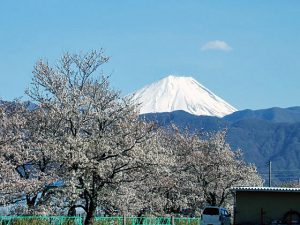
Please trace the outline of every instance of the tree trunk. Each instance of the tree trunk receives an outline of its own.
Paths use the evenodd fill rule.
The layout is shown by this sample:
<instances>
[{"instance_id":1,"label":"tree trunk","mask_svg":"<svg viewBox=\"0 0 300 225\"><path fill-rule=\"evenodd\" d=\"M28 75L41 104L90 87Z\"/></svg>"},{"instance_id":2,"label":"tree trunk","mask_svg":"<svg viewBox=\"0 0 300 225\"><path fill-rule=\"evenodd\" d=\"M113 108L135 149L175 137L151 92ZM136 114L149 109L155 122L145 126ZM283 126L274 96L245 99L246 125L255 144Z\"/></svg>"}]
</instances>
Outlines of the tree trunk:
<instances>
[{"instance_id":1,"label":"tree trunk","mask_svg":"<svg viewBox=\"0 0 300 225\"><path fill-rule=\"evenodd\" d=\"M137 216L137 221L138 219L137 223L138 222L137 224L142 225L144 221L144 217L143 216L146 211L146 209L144 208L141 210L140 211Z\"/></svg>"},{"instance_id":2,"label":"tree trunk","mask_svg":"<svg viewBox=\"0 0 300 225\"><path fill-rule=\"evenodd\" d=\"M32 198L29 193L28 195L27 193L26 198L26 203L29 210L34 209L34 208L36 204L37 195L34 195Z\"/></svg>"},{"instance_id":3,"label":"tree trunk","mask_svg":"<svg viewBox=\"0 0 300 225\"><path fill-rule=\"evenodd\" d=\"M68 211L68 216L76 216L76 206L75 205L71 207L70 208Z\"/></svg>"},{"instance_id":4,"label":"tree trunk","mask_svg":"<svg viewBox=\"0 0 300 225\"><path fill-rule=\"evenodd\" d=\"M87 213L86 216L84 223L84 225L92 225L94 221L94 216L96 209L96 205L95 205L93 200L91 198L90 204L86 213Z\"/></svg>"},{"instance_id":5,"label":"tree trunk","mask_svg":"<svg viewBox=\"0 0 300 225\"><path fill-rule=\"evenodd\" d=\"M212 206L217 206L217 203L216 194L211 192L210 191L207 202Z\"/></svg>"}]
</instances>

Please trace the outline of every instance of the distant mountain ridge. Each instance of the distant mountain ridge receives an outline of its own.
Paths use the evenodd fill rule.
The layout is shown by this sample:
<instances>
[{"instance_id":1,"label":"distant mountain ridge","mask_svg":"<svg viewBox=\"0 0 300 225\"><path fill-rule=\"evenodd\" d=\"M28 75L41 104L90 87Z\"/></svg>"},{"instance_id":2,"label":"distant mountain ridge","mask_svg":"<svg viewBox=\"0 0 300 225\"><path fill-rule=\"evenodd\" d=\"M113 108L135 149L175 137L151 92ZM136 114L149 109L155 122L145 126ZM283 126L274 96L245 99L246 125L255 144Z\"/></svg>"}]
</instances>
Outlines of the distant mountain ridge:
<instances>
[{"instance_id":1,"label":"distant mountain ridge","mask_svg":"<svg viewBox=\"0 0 300 225\"><path fill-rule=\"evenodd\" d=\"M296 122L300 122L300 107L293 107L285 108L273 107L273 108L257 110L252 110L248 109L235 112L229 115L227 115L223 118L227 121L231 121L232 122L245 119L255 119L266 120L266 121L287 123Z\"/></svg>"},{"instance_id":2,"label":"distant mountain ridge","mask_svg":"<svg viewBox=\"0 0 300 225\"><path fill-rule=\"evenodd\" d=\"M275 108L259 110L244 110L235 112L222 118L206 116L196 116L183 111L176 111L168 113L155 113L142 115L145 119L157 121L162 126L167 126L173 123L182 128L188 127L191 131L196 130L201 130L211 132L227 129L227 141L234 150L239 148L243 150L245 160L251 163L255 163L259 171L266 180L268 171L267 163L272 160L273 175L275 179L284 181L297 180L300 176L300 115L300 107L293 107L284 109L280 108Z\"/></svg>"},{"instance_id":3,"label":"distant mountain ridge","mask_svg":"<svg viewBox=\"0 0 300 225\"><path fill-rule=\"evenodd\" d=\"M141 114L163 112L170 112L179 110L183 110L195 115L205 115L222 117L236 111L236 109L202 85L193 78L189 77L175 76L171 75L144 87L132 94L132 100L141 104L140 111Z\"/></svg>"}]
</instances>

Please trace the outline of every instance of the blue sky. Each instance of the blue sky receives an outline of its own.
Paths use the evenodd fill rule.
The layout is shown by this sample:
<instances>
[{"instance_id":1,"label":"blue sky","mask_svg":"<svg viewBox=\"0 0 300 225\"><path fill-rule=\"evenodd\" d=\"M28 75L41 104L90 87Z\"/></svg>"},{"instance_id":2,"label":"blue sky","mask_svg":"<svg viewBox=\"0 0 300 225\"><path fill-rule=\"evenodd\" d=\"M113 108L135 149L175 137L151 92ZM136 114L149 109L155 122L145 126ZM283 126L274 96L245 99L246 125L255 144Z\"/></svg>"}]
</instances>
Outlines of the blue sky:
<instances>
[{"instance_id":1,"label":"blue sky","mask_svg":"<svg viewBox=\"0 0 300 225\"><path fill-rule=\"evenodd\" d=\"M239 109L258 109L276 106L285 107L300 105L300 0L274 0L270 1L258 0L206 0L183 1L175 0L111 0L107 1L95 0L80 1L76 0L20 0L0 1L0 97L9 100L24 95L24 89L30 85L33 67L36 61L41 58L53 63L65 52L81 52L103 48L106 54L111 57L110 62L102 68L104 72L111 75L111 85L125 95L170 74L192 76L205 86L234 106Z\"/></svg>"}]
</instances>

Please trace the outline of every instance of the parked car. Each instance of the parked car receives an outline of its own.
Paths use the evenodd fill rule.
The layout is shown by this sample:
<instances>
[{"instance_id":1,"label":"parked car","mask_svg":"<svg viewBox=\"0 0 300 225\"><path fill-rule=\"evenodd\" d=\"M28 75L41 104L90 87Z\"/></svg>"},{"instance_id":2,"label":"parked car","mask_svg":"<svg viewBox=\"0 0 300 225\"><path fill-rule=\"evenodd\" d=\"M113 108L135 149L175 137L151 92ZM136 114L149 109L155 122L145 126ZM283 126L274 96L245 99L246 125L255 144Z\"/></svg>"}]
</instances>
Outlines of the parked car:
<instances>
[{"instance_id":1,"label":"parked car","mask_svg":"<svg viewBox=\"0 0 300 225\"><path fill-rule=\"evenodd\" d=\"M200 225L230 225L231 223L231 214L224 208L212 206L207 206L209 207L205 207L202 213L201 218Z\"/></svg>"}]
</instances>

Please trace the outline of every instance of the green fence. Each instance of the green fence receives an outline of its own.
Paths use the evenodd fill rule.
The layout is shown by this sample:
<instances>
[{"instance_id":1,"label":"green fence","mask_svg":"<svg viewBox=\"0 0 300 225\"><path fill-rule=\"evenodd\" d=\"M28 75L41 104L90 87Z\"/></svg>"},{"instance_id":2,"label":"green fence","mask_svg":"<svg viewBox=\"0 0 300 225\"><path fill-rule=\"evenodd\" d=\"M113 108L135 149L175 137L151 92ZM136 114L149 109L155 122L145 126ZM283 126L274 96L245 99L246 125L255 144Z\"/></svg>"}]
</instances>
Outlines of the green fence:
<instances>
[{"instance_id":1,"label":"green fence","mask_svg":"<svg viewBox=\"0 0 300 225\"><path fill-rule=\"evenodd\" d=\"M0 219L0 225L50 225L82 225L84 220L80 217L74 217L54 216L1 216Z\"/></svg>"},{"instance_id":2,"label":"green fence","mask_svg":"<svg viewBox=\"0 0 300 225\"><path fill-rule=\"evenodd\" d=\"M193 218L159 217L95 217L94 221L94 225L199 225L199 218ZM0 216L0 225L60 225L83 225L83 217L75 217L53 216Z\"/></svg>"},{"instance_id":3,"label":"green fence","mask_svg":"<svg viewBox=\"0 0 300 225\"><path fill-rule=\"evenodd\" d=\"M174 220L174 225L200 225L200 218L191 218L185 217L187 218L181 218L183 217L177 218L176 217L172 220Z\"/></svg>"}]
</instances>

